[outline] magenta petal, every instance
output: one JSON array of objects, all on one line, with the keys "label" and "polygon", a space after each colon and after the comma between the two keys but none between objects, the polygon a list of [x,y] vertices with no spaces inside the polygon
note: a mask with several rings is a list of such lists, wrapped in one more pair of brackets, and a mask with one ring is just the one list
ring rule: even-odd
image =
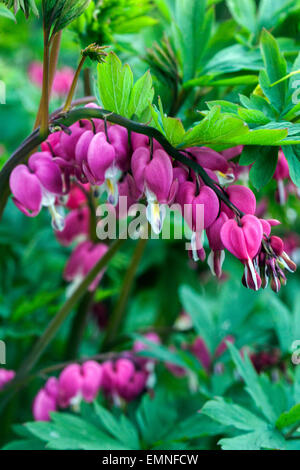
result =
[{"label": "magenta petal", "polygon": [[74,240],[76,238],[81,235],[88,235],[89,233],[90,213],[87,207],[77,209],[73,210],[69,213],[65,219],[65,226],[63,230],[55,232],[56,237],[62,245],[67,246],[71,244]]},{"label": "magenta petal", "polygon": [[206,232],[209,243],[210,248],[214,251],[220,251],[224,250],[224,246],[221,239],[220,233],[223,226],[228,220],[228,216],[223,212],[221,212],[221,213],[214,223],[206,230]]},{"label": "magenta petal", "polygon": [[79,127],[78,123],[75,123],[69,128],[71,132],[71,135],[68,134],[64,132],[61,133],[61,137],[60,142],[61,148],[63,155],[60,155],[67,160],[74,160],[75,158],[75,149],[78,141],[81,136],[85,130],[84,128]]},{"label": "magenta petal", "polygon": [[90,130],[86,130],[80,137],[76,145],[75,150],[75,158],[77,163],[81,166],[83,162],[87,160],[88,150],[91,142],[95,134]]},{"label": "magenta petal", "polygon": [[[213,190],[207,186],[201,186],[199,195],[195,199],[193,204],[195,209],[198,204],[202,204],[204,207],[204,229],[208,228],[216,219],[218,215],[220,207],[218,198]],[[196,222],[194,219],[193,223],[196,224]],[[194,214],[196,213],[194,210]]]},{"label": "magenta petal", "polygon": [[[238,209],[246,215],[249,214],[254,215],[256,211],[256,199],[254,194],[248,187],[238,185],[234,185],[227,189],[227,193],[230,200]],[[222,202],[222,209],[229,217],[233,217],[233,212]]]},{"label": "magenta petal", "polygon": [[150,152],[149,148],[144,147],[140,147],[132,153],[131,163],[131,167],[134,179],[138,190],[142,193],[144,192],[144,188],[145,182],[144,173],[147,165],[150,161]]},{"label": "magenta petal", "polygon": [[227,160],[219,153],[209,148],[205,147],[196,147],[188,149],[195,157],[198,164],[201,166],[214,171],[219,171],[225,173],[228,171],[229,167]]},{"label": "magenta petal", "polygon": [[91,360],[86,362],[82,366],[82,373],[83,377],[82,390],[82,395],[86,402],[92,402],[96,397],[99,391],[101,385],[102,377],[102,367],[96,362]]},{"label": "magenta petal", "polygon": [[59,403],[60,407],[65,408],[69,406],[72,399],[80,393],[82,387],[83,379],[80,366],[77,364],[71,364],[64,369],[61,373],[59,377]]},{"label": "magenta petal", "polygon": [[252,259],[256,256],[260,248],[263,235],[263,230],[260,221],[254,216],[248,215],[241,218],[241,226],[239,226],[235,220],[231,219],[224,224],[221,230],[221,239],[226,249],[239,259],[246,262],[249,258]]},{"label": "magenta petal", "polygon": [[9,182],[11,191],[14,197],[14,201],[18,208],[23,211],[26,215],[33,216],[37,215],[41,209],[42,197],[42,188],[39,180],[36,175],[31,173],[26,165],[18,165],[11,173]]},{"label": "magenta petal", "polygon": [[153,158],[147,166],[145,170],[145,181],[147,189],[151,191],[156,196],[157,202],[162,203],[167,203],[169,199],[170,190],[173,182],[173,171],[172,164],[170,158],[167,153],[162,150],[156,150],[154,154]]},{"label": "magenta petal", "polygon": [[109,139],[115,150],[116,156],[116,163],[119,168],[123,171],[127,171],[130,167],[129,151],[128,138],[128,132],[126,128],[116,125],[109,127],[108,133]]},{"label": "magenta petal", "polygon": [[114,162],[115,158],[115,151],[113,146],[107,142],[105,134],[100,132],[94,136],[89,146],[87,159],[89,170],[97,182],[101,185],[105,180],[105,174],[106,170],[112,166]]},{"label": "magenta petal", "polygon": [[57,410],[57,406],[56,399],[49,395],[45,389],[41,389],[36,396],[33,403],[33,416],[36,421],[50,421],[50,412],[53,412]]},{"label": "magenta petal", "polygon": [[60,169],[56,163],[53,160],[50,154],[46,155],[42,152],[33,154],[29,159],[28,164],[29,168],[33,171],[40,181],[43,187],[48,191],[52,193],[57,195],[62,194],[63,190],[63,185],[61,173]]},{"label": "magenta petal", "polygon": [[231,148],[221,152],[225,159],[228,160],[232,159],[238,156],[242,153],[244,147],[242,146],[238,146]]}]

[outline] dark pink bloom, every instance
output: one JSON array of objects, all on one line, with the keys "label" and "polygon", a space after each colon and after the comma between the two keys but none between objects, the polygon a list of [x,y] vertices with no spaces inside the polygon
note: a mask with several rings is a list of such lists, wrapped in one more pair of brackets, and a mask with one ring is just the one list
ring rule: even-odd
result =
[{"label": "dark pink bloom", "polygon": [[166,205],[172,203],[175,197],[178,185],[178,181],[174,180],[172,163],[170,158],[166,152],[159,149],[154,151],[152,159],[151,154],[149,149],[144,147],[140,147],[132,154],[131,165],[132,172],[137,187],[141,194],[145,193],[148,202],[147,213],[147,218],[155,233],[160,233],[166,213]]},{"label": "dark pink bloom", "polygon": [[137,397],[145,388],[148,376],[146,372],[142,370],[137,370],[131,359],[122,358],[115,361],[108,361],[103,364],[103,389],[112,396],[116,395],[128,401],[130,401]]},{"label": "dark pink bloom", "polygon": [[238,156],[242,153],[244,147],[242,146],[238,146],[222,151],[221,153],[224,157],[226,160],[230,160]]},{"label": "dark pink bloom", "polygon": [[58,396],[58,382],[55,377],[51,377],[47,382],[44,388],[41,389],[36,396],[33,403],[33,416],[36,421],[49,421],[51,412],[57,411],[58,407],[58,402],[57,404]]},{"label": "dark pink bloom", "polygon": [[[256,211],[256,199],[254,193],[248,188],[244,186],[237,185],[233,185],[226,190],[228,196],[231,203],[235,205],[240,211],[246,215],[254,215]],[[229,218],[233,218],[234,214],[230,208],[223,203],[221,203],[222,211],[226,213]]]},{"label": "dark pink bloom", "polygon": [[58,385],[59,383],[59,391],[58,400],[60,407],[65,408],[71,405],[75,406],[83,399],[87,402],[91,402],[96,398],[102,383],[102,366],[96,362],[91,360],[86,362],[81,365],[75,364],[66,367],[59,376]]},{"label": "dark pink bloom", "polygon": [[241,219],[239,223],[233,219],[228,220],[223,226],[221,230],[221,239],[226,249],[232,253],[237,258],[242,261],[245,266],[245,282],[248,287],[257,291],[261,286],[261,280],[253,264],[253,260],[257,255],[260,249],[263,236],[263,229],[260,220],[251,215],[246,215]]},{"label": "dark pink bloom", "polygon": [[193,231],[196,231],[201,221],[197,221],[197,206],[203,206],[204,213],[203,228],[204,229],[208,228],[217,218],[219,210],[219,202],[218,198],[213,190],[207,186],[201,185],[198,191],[196,185],[192,182],[187,181],[180,186],[178,193],[177,200],[181,206],[187,222]]},{"label": "dark pink bloom", "polygon": [[72,68],[67,67],[63,67],[63,68],[57,71],[54,78],[52,89],[53,93],[57,95],[62,96],[67,95],[71,87],[73,80],[74,76],[74,72]]},{"label": "dark pink bloom", "polygon": [[[71,86],[73,80],[74,74],[74,70],[68,67],[64,67],[56,72],[54,78],[53,85],[52,89],[53,93],[59,96],[63,96],[67,94]],[[39,62],[32,62],[29,67],[28,72],[29,77],[31,82],[37,86],[41,88],[43,83],[43,65]]]},{"label": "dark pink bloom", "polygon": [[89,232],[90,216],[90,212],[88,207],[83,207],[72,211],[66,216],[65,221],[65,228],[61,231],[56,231],[56,238],[62,245],[67,246],[71,244],[75,240],[81,239],[81,241],[87,239]]},{"label": "dark pink bloom", "polygon": [[[77,246],[73,252],[66,266],[64,273],[64,280],[74,283],[72,285],[71,292],[83,280],[100,259],[104,256],[108,249],[107,245],[102,243],[94,244],[90,241],[84,241]],[[103,269],[89,287],[89,290],[92,291],[96,289],[99,283],[103,276],[105,269]]]},{"label": "dark pink bloom", "polygon": [[40,152],[32,155],[29,159],[28,166],[22,164],[15,167],[10,176],[10,188],[12,192],[14,202],[19,209],[28,216],[33,217],[37,215],[43,206],[48,207],[51,214],[53,227],[62,231],[64,222],[63,217],[56,211],[55,207],[56,197],[62,194],[63,189],[61,172],[59,168],[53,160],[50,152]]},{"label": "dark pink bloom", "polygon": [[83,127],[79,127],[81,126],[77,122],[69,127],[69,133],[65,132],[61,132],[60,141],[60,150],[61,154],[57,156],[61,157],[67,161],[74,163],[75,161],[75,152],[76,146],[82,134],[87,130]]},{"label": "dark pink bloom", "polygon": [[109,141],[113,146],[115,150],[115,154],[116,164],[120,170],[124,171],[128,171],[130,167],[129,150],[128,132],[127,129],[118,125],[114,125],[108,128],[108,133]]},{"label": "dark pink bloom", "polygon": [[[81,207],[87,203],[87,198],[85,193],[80,187],[76,185],[72,185],[67,198],[66,207],[71,210],[77,209]],[[87,184],[82,184],[83,188],[88,192],[90,190],[90,186],[87,182]]]}]

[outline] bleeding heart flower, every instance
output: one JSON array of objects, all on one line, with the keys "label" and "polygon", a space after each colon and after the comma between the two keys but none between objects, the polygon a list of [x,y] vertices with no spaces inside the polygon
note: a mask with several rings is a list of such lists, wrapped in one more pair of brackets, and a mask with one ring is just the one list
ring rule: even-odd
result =
[{"label": "bleeding heart flower", "polygon": [[33,403],[33,416],[36,421],[50,421],[50,413],[58,410],[58,380],[54,377],[48,378],[48,380],[44,388],[39,391],[36,396]]},{"label": "bleeding heart flower", "polygon": [[166,215],[166,206],[174,201],[178,185],[178,181],[174,180],[172,163],[170,158],[167,153],[159,149],[154,151],[152,160],[149,148],[141,147],[132,154],[131,166],[136,185],[141,194],[145,193],[148,202],[147,213],[147,218],[153,229],[156,234],[160,233],[162,229],[164,219]]},{"label": "bleeding heart flower", "polygon": [[86,362],[81,365],[75,364],[70,365],[65,368],[60,375],[58,383],[59,385],[59,391],[58,400],[60,407],[65,408],[70,406],[70,405],[76,408],[82,399],[89,403],[95,399],[98,393],[102,383],[102,366],[96,362],[91,360]]},{"label": "bleeding heart flower", "polygon": [[[64,272],[64,279],[73,283],[68,290],[68,295],[70,295],[105,254],[109,248],[103,243],[94,244],[90,241],[86,241],[79,244],[72,253]],[[89,287],[90,292],[91,291],[95,290],[103,276],[105,269],[103,269],[94,280]]]},{"label": "bleeding heart flower", "polygon": [[228,251],[229,251],[237,258],[242,261],[245,266],[245,279],[247,286],[256,290],[260,289],[261,282],[253,264],[253,260],[257,255],[260,249],[263,236],[263,229],[260,220],[251,215],[246,215],[241,219],[239,223],[235,220],[231,219],[224,224],[221,230],[221,238],[222,242]]}]

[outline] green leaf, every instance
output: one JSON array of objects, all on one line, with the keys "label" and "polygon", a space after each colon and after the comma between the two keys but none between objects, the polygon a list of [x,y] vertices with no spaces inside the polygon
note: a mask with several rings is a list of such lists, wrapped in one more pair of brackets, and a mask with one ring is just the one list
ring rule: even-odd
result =
[{"label": "green leaf", "polygon": [[262,71],[260,84],[263,90],[270,100],[273,106],[280,112],[284,109],[286,100],[287,86],[287,82],[282,82],[273,87],[270,86],[285,76],[287,72],[287,65],[283,56],[280,51],[277,41],[268,31],[264,30],[261,37],[261,49],[266,71]]},{"label": "green leaf", "polygon": [[180,119],[178,118],[167,117],[164,112],[161,99],[159,98],[158,102],[159,104],[159,111],[156,111],[153,106],[151,111],[156,127],[165,135],[167,139],[173,146],[177,146],[181,144],[184,138],[185,130],[182,123]]},{"label": "green leaf", "polygon": [[228,114],[221,114],[221,106],[214,106],[204,119],[197,125],[186,133],[182,144],[184,147],[195,146],[208,146],[218,151],[239,145],[251,145],[274,146],[279,146],[288,135],[288,130],[285,128],[273,129],[263,128],[250,130],[246,123],[241,119]]},{"label": "green leaf", "polygon": [[239,373],[245,382],[247,387],[246,389],[252,398],[255,403],[257,407],[271,423],[275,423],[277,418],[276,414],[274,410],[269,401],[268,397],[265,393],[260,383],[258,374],[256,372],[247,354],[244,355],[244,359],[242,359],[240,353],[233,344],[228,343],[228,347],[233,360],[237,368]]},{"label": "green leaf", "polygon": [[5,445],[2,449],[3,450],[43,450],[45,449],[45,445],[42,441],[31,439],[27,439],[29,440],[19,440],[13,441]]},{"label": "green leaf", "polygon": [[281,414],[276,422],[276,427],[281,430],[289,426],[293,426],[294,424],[299,423],[299,429],[300,427],[300,404],[298,404],[288,411],[285,411],[287,412]]},{"label": "green leaf", "polygon": [[175,20],[180,30],[182,42],[182,57],[184,65],[184,81],[194,78],[202,51],[202,42],[208,39],[204,34],[205,8],[205,1],[193,0],[185,1],[187,0],[176,0],[175,9]]},{"label": "green leaf", "polygon": [[16,22],[16,19],[13,13],[9,10],[3,5],[0,5],[0,16],[7,18],[15,22]]},{"label": "green leaf", "polygon": [[296,186],[300,187],[300,154],[299,147],[297,146],[286,146],[284,149],[284,154],[287,159],[289,165],[290,175],[290,176],[292,180]]},{"label": "green leaf", "polygon": [[277,449],[284,450],[286,447],[286,443],[283,437],[280,433],[272,430],[265,430],[264,432],[258,431],[241,435],[233,438],[227,438],[221,439],[218,443],[223,450],[246,450]]},{"label": "green leaf", "polygon": [[137,431],[131,422],[122,414],[119,420],[118,420],[107,410],[95,401],[94,407],[97,417],[99,417],[101,422],[107,431],[114,437],[121,442],[127,447],[133,450],[136,450],[140,448],[138,435]]},{"label": "green leaf", "polygon": [[188,313],[192,319],[193,325],[198,335],[204,339],[210,350],[212,353],[214,350],[216,345],[215,330],[211,309],[205,298],[194,291],[190,286],[185,285],[180,287],[179,291],[179,295],[184,311]]},{"label": "green leaf", "polygon": [[130,97],[128,108],[128,115],[131,119],[135,115],[141,122],[141,118],[145,111],[153,101],[154,93],[152,82],[152,78],[150,72],[148,71],[137,81],[133,87]]},{"label": "green leaf", "polygon": [[112,52],[110,52],[106,60],[106,62],[98,65],[98,81],[100,97],[104,108],[121,115],[128,118],[128,111],[129,105],[133,84],[133,75],[129,65],[122,66],[120,59]]},{"label": "green leaf", "polygon": [[251,33],[255,34],[256,30],[256,5],[254,0],[227,0],[226,2],[229,9],[233,17],[239,25],[247,29]]},{"label": "green leaf", "polygon": [[268,424],[260,418],[255,415],[246,409],[238,405],[227,403],[221,398],[215,400],[209,401],[205,404],[201,411],[204,414],[208,416],[212,419],[226,426],[233,426],[234,428],[246,431],[251,431],[256,430],[260,427],[263,431],[267,428]]},{"label": "green leaf", "polygon": [[147,443],[149,447],[160,442],[163,438],[167,439],[170,432],[173,431],[177,418],[177,413],[174,406],[174,403],[169,400],[161,391],[157,390],[153,399],[148,394],[143,397],[140,405],[137,411],[136,418],[143,440]]},{"label": "green leaf", "polygon": [[51,449],[64,450],[68,449],[75,450],[79,449],[88,450],[125,450],[126,448],[121,442],[112,438],[103,432],[94,425],[79,417],[64,413],[50,413],[53,421],[49,422],[37,422],[25,424],[26,429],[39,439],[47,443],[46,447]]},{"label": "green leaf", "polygon": [[277,165],[278,157],[278,150],[273,147],[261,147],[258,152],[253,166],[250,171],[250,179],[255,188],[259,190],[269,182],[274,174]]}]

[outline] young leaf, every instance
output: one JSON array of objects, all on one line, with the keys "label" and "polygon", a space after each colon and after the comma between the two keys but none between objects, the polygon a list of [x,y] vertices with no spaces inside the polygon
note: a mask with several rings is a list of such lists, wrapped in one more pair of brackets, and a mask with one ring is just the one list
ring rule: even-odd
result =
[{"label": "young leaf", "polygon": [[272,105],[280,112],[284,109],[286,100],[287,86],[287,82],[282,82],[272,87],[273,84],[285,76],[287,72],[287,65],[285,60],[280,51],[277,41],[268,31],[264,30],[261,39],[261,49],[266,71],[261,74],[261,86],[264,92],[269,94]]},{"label": "young leaf", "polygon": [[[299,422],[300,424],[300,404],[297,404],[297,405],[287,412],[282,413],[279,417],[276,423],[276,427],[281,430],[287,427],[292,426],[297,423]],[[300,425],[299,423],[299,427],[300,429]]]},{"label": "young leaf", "polygon": [[106,62],[98,65],[98,81],[101,100],[104,108],[110,111],[114,112],[123,116],[128,117],[128,110],[133,83],[133,75],[130,68],[127,64],[122,67],[122,63],[115,53],[110,52],[106,60]]},{"label": "young leaf", "polygon": [[154,94],[154,90],[152,84],[152,78],[150,73],[148,70],[135,84],[131,92],[130,99],[128,107],[128,115],[131,119],[135,115],[141,122],[141,118],[145,111],[153,101]]}]

